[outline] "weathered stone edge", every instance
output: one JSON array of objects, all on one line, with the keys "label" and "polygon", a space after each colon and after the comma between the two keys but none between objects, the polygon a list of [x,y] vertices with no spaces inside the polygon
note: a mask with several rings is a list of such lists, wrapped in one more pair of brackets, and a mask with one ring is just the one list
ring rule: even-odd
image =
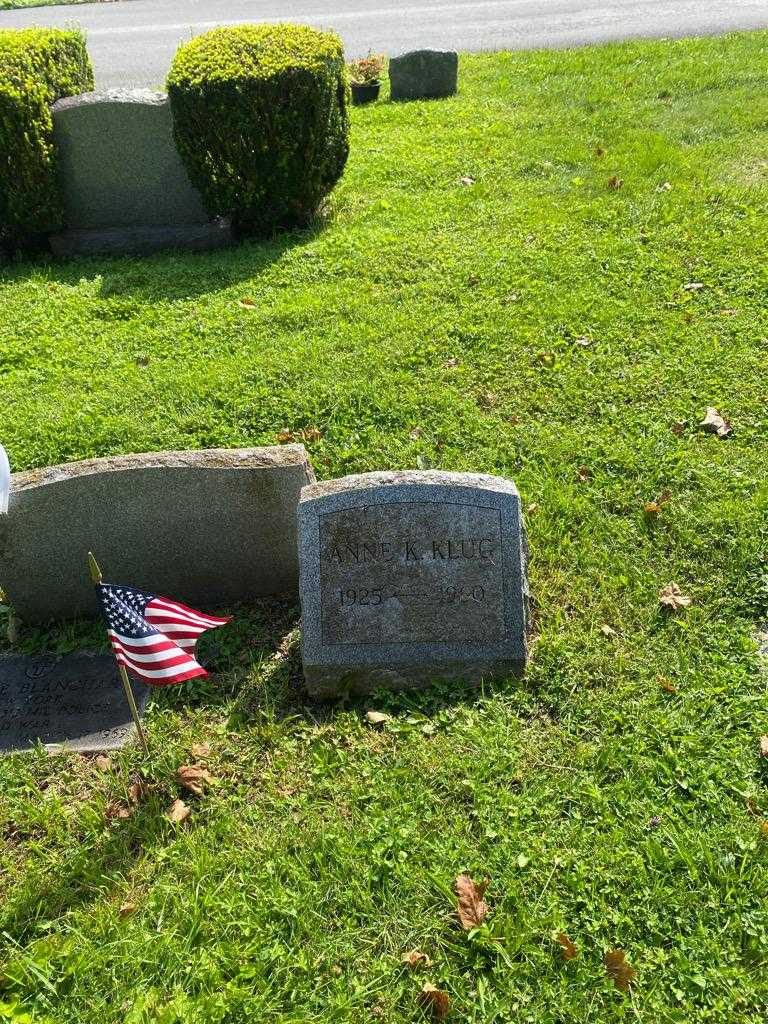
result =
[{"label": "weathered stone edge", "polygon": [[408,485],[430,485],[459,486],[471,488],[480,488],[519,497],[518,489],[511,480],[492,475],[486,474],[432,470],[403,470],[399,471],[380,471],[343,477],[309,484],[302,489],[300,501],[305,502],[351,491],[381,487]]},{"label": "weathered stone edge", "polygon": [[236,469],[304,467],[309,481],[313,483],[315,476],[306,449],[302,444],[235,449],[218,448],[181,451],[166,451],[103,457],[14,473],[11,478],[11,494],[36,487],[64,481],[83,476],[153,468],[163,469],[172,468],[214,468]]}]

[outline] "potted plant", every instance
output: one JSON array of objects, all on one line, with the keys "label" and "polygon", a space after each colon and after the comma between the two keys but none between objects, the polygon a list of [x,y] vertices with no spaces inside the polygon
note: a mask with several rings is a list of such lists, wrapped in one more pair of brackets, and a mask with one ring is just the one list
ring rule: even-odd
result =
[{"label": "potted plant", "polygon": [[385,59],[383,55],[374,55],[370,54],[366,57],[350,62],[348,66],[350,75],[353,105],[360,105],[372,102],[378,98],[381,86],[381,77],[384,69]]}]

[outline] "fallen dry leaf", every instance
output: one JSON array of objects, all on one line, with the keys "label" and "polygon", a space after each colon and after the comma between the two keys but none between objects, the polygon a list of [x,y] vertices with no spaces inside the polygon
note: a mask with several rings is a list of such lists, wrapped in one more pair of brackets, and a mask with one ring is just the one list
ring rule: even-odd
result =
[{"label": "fallen dry leaf", "polygon": [[450,1008],[450,1002],[448,994],[444,991],[426,982],[419,995],[419,1004],[425,1010],[430,1012],[436,1020],[444,1020],[448,1015]]},{"label": "fallen dry leaf", "polygon": [[411,440],[417,440],[423,435],[424,431],[423,427],[418,426],[410,431],[409,436]]},{"label": "fallen dry leaf", "polygon": [[105,755],[98,755],[94,760],[94,766],[100,771],[110,771],[112,767],[111,759]]},{"label": "fallen dry leaf", "polygon": [[196,758],[204,758],[209,756],[211,752],[211,747],[207,744],[194,744],[191,749],[192,756]]},{"label": "fallen dry leaf", "polygon": [[123,802],[118,800],[112,800],[106,805],[105,812],[105,816],[108,820],[113,819],[126,819],[130,818],[133,812],[129,806]]},{"label": "fallen dry leaf", "polygon": [[403,955],[401,962],[411,967],[428,967],[431,963],[430,958],[423,952],[417,950],[413,950]]},{"label": "fallen dry leaf", "polygon": [[624,952],[618,948],[607,952],[604,957],[604,964],[607,975],[611,978],[618,989],[623,992],[628,992],[631,984],[637,976],[637,973],[626,960]]},{"label": "fallen dry leaf", "polygon": [[202,796],[206,787],[212,783],[214,779],[206,769],[198,765],[181,765],[177,771],[177,779],[180,784],[194,794],[198,796]]},{"label": "fallen dry leaf", "polygon": [[688,292],[692,292],[701,290],[706,286],[701,282],[689,282],[683,286],[683,290]]},{"label": "fallen dry leaf", "polygon": [[607,637],[614,637],[617,635],[615,629],[608,624],[603,624],[600,628],[601,632]]},{"label": "fallen dry leaf", "polygon": [[533,515],[537,511],[539,507],[538,503],[535,502],[528,505],[526,509],[526,514]]},{"label": "fallen dry leaf", "polygon": [[595,149],[595,156],[598,158],[602,158],[606,153],[606,149],[603,147],[598,145]]},{"label": "fallen dry leaf", "polygon": [[372,710],[365,712],[365,719],[368,724],[376,726],[382,725],[391,720],[391,716],[385,713]]},{"label": "fallen dry leaf", "polygon": [[570,960],[576,957],[578,951],[575,945],[566,934],[561,932],[557,935],[556,940],[557,944],[561,947],[562,951],[563,959]]},{"label": "fallen dry leaf", "polygon": [[581,336],[574,339],[573,342],[574,345],[585,348],[592,346],[592,341],[589,337],[585,336]]},{"label": "fallen dry leaf", "polygon": [[129,915],[136,910],[136,903],[129,901],[125,902],[119,907],[118,914],[121,918]]},{"label": "fallen dry leaf", "polygon": [[150,784],[145,780],[139,778],[128,787],[128,792],[129,800],[132,805],[137,806],[140,802],[148,797],[151,792],[152,788]]},{"label": "fallen dry leaf", "polygon": [[182,800],[176,799],[165,813],[165,817],[172,823],[182,823],[191,815],[191,809]]},{"label": "fallen dry leaf", "polygon": [[465,186],[470,186],[475,184],[475,179],[469,175],[461,176],[460,183]]},{"label": "fallen dry leaf", "polygon": [[616,175],[614,175],[608,179],[608,187],[613,190],[618,190],[622,188],[624,183],[623,179]]},{"label": "fallen dry leaf", "polygon": [[276,434],[276,439],[278,444],[283,444],[292,443],[295,441],[295,437],[292,431],[287,428],[284,428]]},{"label": "fallen dry leaf", "polygon": [[455,368],[460,365],[460,361],[457,357],[452,357],[444,361],[444,366],[447,368]]},{"label": "fallen dry leaf", "polygon": [[686,421],[677,421],[672,424],[671,429],[675,436],[682,436],[686,429],[687,424]]},{"label": "fallen dry leaf", "polygon": [[480,405],[487,408],[493,408],[497,403],[498,399],[496,394],[490,391],[485,391],[480,394],[478,400]]},{"label": "fallen dry leaf", "polygon": [[489,910],[489,905],[482,899],[488,886],[488,880],[478,884],[473,881],[469,875],[462,873],[457,876],[454,883],[454,889],[458,898],[458,905],[457,910],[460,923],[465,930],[470,930],[481,925]]},{"label": "fallen dry leaf", "polygon": [[768,736],[761,736],[759,744],[760,754],[763,757],[768,757]]},{"label": "fallen dry leaf", "polygon": [[301,431],[301,438],[306,442],[314,442],[319,441],[322,437],[322,431],[316,427],[310,427]]},{"label": "fallen dry leaf", "polygon": [[672,184],[668,181],[666,181],[657,186],[656,192],[664,192],[672,190]]},{"label": "fallen dry leaf", "polygon": [[692,599],[682,593],[678,585],[674,583],[670,583],[659,591],[659,601],[661,606],[674,612],[689,607],[692,603]]},{"label": "fallen dry leaf", "polygon": [[658,682],[661,688],[667,692],[673,694],[678,694],[678,689],[668,678],[663,676],[658,676]]},{"label": "fallen dry leaf", "polygon": [[256,304],[254,300],[246,297],[247,298],[241,298],[238,303],[240,307],[246,309],[251,310],[255,308]]},{"label": "fallen dry leaf", "polygon": [[699,424],[699,428],[708,432],[714,433],[721,438],[726,438],[734,431],[730,422],[723,418],[715,407],[707,407],[705,418]]},{"label": "fallen dry leaf", "polygon": [[587,482],[591,477],[591,472],[587,466],[581,466],[577,471],[577,478],[578,482],[583,483]]}]

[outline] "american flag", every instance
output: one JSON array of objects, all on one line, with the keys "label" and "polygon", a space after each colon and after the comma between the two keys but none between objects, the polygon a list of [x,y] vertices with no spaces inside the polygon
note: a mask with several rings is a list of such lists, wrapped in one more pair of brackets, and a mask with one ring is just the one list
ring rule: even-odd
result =
[{"label": "american flag", "polygon": [[98,583],[97,591],[110,642],[117,661],[146,683],[159,686],[182,682],[196,677],[207,676],[207,672],[196,660],[194,655],[197,638],[206,630],[226,625],[231,619],[206,615],[172,600],[126,586]]}]

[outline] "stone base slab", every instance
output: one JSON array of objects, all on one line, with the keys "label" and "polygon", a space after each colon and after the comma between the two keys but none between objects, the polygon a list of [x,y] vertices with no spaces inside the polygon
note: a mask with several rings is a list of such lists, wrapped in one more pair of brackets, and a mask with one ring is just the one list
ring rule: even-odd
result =
[{"label": "stone base slab", "polygon": [[229,221],[222,219],[204,224],[161,227],[132,227],[108,229],[71,230],[50,236],[50,246],[55,256],[66,258],[77,256],[108,255],[145,255],[166,250],[179,249],[189,251],[205,251],[233,245],[234,238]]}]

